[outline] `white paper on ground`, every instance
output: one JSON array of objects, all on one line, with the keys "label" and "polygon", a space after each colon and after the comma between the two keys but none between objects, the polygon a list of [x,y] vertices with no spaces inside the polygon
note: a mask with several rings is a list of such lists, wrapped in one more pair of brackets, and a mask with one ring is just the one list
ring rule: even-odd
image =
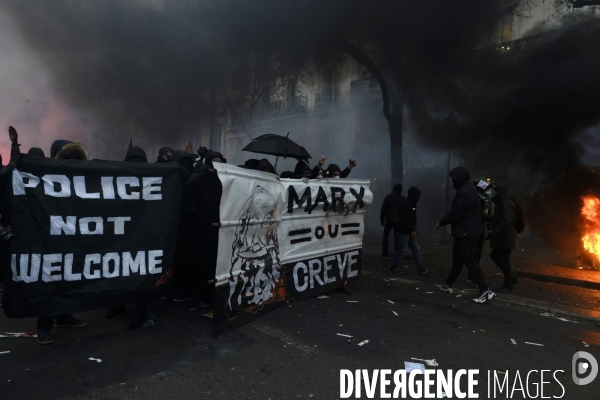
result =
[{"label": "white paper on ground", "polygon": [[352,338],[352,336],[344,334],[337,333],[338,336],[349,337],[347,338]]},{"label": "white paper on ground", "polygon": [[429,360],[425,359],[420,359],[412,357],[410,358],[413,360],[422,361],[426,363],[429,366],[437,367],[438,365],[437,361],[434,359]]},{"label": "white paper on ground", "polygon": [[420,370],[424,375],[425,371],[425,367],[424,364],[418,363],[408,362],[406,361],[404,362],[405,366],[405,370],[407,374],[411,374],[409,373],[414,370]]},{"label": "white paper on ground", "polygon": [[87,360],[96,361],[99,363],[103,361],[101,359],[97,359],[93,357],[89,357],[91,358],[87,358],[89,359]]},{"label": "white paper on ground", "polygon": [[363,346],[365,344],[369,343],[369,340],[365,340],[363,341],[359,343],[358,342],[358,346]]},{"label": "white paper on ground", "polygon": [[390,302],[388,303],[395,304],[393,301],[389,300],[386,301]]},{"label": "white paper on ground", "polygon": [[538,346],[543,346],[543,344],[539,344],[530,342],[523,342],[526,344]]},{"label": "white paper on ground", "polygon": [[589,344],[585,343],[587,342],[582,342],[584,346],[585,347],[589,347]]},{"label": "white paper on ground", "polygon": [[511,339],[512,344],[517,345],[517,342],[513,339],[511,337],[510,341]]},{"label": "white paper on ground", "polygon": [[351,301],[349,300],[346,302],[351,303],[355,303],[359,301]]},{"label": "white paper on ground", "polygon": [[0,354],[6,354],[11,352],[9,351],[4,351],[0,352]]},{"label": "white paper on ground", "polygon": [[394,311],[392,311],[394,315],[398,316],[398,314]]},{"label": "white paper on ground", "polygon": [[319,296],[316,298],[321,299],[330,298],[328,296],[322,295],[323,296]]}]

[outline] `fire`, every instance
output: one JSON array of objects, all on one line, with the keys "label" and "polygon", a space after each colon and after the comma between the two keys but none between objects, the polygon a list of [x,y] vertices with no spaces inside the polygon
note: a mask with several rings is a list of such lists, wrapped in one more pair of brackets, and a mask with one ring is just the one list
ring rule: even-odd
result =
[{"label": "fire", "polygon": [[584,204],[581,210],[581,214],[585,222],[585,233],[582,239],[584,249],[593,254],[600,260],[600,199],[592,196],[583,197]]}]

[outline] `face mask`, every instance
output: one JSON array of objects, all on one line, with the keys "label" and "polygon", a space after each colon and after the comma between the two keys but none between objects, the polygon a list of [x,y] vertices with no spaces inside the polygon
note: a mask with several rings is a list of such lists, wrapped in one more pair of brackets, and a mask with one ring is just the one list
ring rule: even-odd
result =
[{"label": "face mask", "polygon": [[336,175],[332,178],[340,178],[340,176],[338,175]]}]

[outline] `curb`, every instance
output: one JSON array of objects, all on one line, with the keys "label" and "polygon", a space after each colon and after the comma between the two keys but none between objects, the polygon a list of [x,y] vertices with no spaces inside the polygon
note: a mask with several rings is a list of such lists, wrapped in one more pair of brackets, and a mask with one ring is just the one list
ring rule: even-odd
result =
[{"label": "curb", "polygon": [[[505,296],[497,296],[494,300],[510,305],[515,305],[533,311],[542,311],[558,315],[564,317],[569,317],[583,322],[590,323],[600,328],[600,311],[596,311],[572,308],[566,309],[560,309],[549,303],[541,301],[526,299],[510,295]],[[581,312],[586,312],[595,314],[597,316],[585,315]]]},{"label": "curb", "polygon": [[518,277],[528,278],[539,281],[554,283],[596,290],[600,290],[600,282],[587,281],[568,278],[558,276],[554,276],[534,273],[526,272],[515,271]]}]

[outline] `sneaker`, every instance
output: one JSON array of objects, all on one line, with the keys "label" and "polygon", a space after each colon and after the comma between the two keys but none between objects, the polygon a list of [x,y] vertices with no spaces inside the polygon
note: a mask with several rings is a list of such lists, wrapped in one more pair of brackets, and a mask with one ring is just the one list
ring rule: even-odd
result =
[{"label": "sneaker", "polygon": [[79,328],[87,326],[88,322],[81,320],[79,320],[70,315],[67,316],[67,317],[59,319],[55,318],[54,325],[54,327],[61,328]]},{"label": "sneaker", "polygon": [[423,271],[419,272],[419,276],[423,276],[426,275],[432,271],[432,268],[428,268]]},{"label": "sneaker", "polygon": [[126,309],[124,305],[120,305],[122,306],[114,306],[109,308],[106,313],[105,316],[106,319],[112,319],[126,312]]},{"label": "sneaker", "polygon": [[482,293],[479,297],[472,300],[475,303],[482,304],[492,299],[496,296],[495,293],[488,289],[487,291]]},{"label": "sneaker", "polygon": [[45,345],[54,343],[54,338],[51,329],[47,328],[41,328],[43,329],[38,329],[37,338],[38,343]]},{"label": "sneaker", "polygon": [[440,290],[441,290],[447,293],[451,294],[455,293],[454,292],[452,287],[445,284],[438,286]]}]

